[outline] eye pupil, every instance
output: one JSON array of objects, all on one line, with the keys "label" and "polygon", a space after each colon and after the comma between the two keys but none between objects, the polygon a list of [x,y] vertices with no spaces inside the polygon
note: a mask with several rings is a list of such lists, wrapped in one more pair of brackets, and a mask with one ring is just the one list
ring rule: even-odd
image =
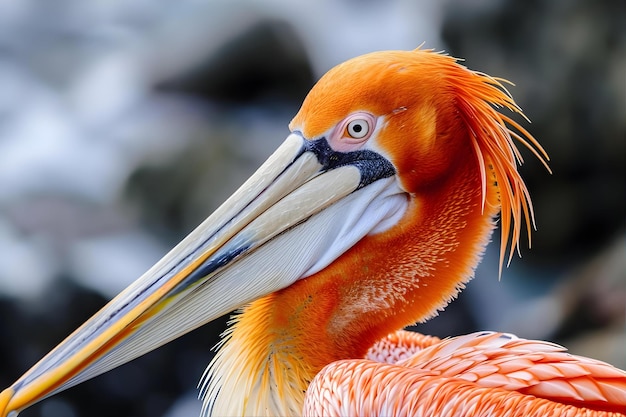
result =
[{"label": "eye pupil", "polygon": [[368,121],[363,119],[358,119],[350,122],[347,127],[347,131],[349,135],[353,138],[358,139],[364,138],[369,132],[370,127]]}]

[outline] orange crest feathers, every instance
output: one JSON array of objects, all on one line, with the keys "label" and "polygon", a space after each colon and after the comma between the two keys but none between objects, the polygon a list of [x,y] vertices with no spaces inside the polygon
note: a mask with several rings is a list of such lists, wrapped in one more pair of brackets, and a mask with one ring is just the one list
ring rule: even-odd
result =
[{"label": "orange crest feathers", "polygon": [[543,164],[551,174],[548,164],[549,158],[545,150],[531,134],[511,118],[501,113],[496,109],[504,107],[528,120],[502,83],[513,84],[506,80],[492,77],[479,72],[472,71],[459,64],[457,59],[445,56],[455,64],[450,65],[445,73],[451,77],[450,84],[455,90],[458,105],[461,115],[469,129],[474,150],[478,159],[481,172],[483,204],[484,206],[487,182],[487,168],[495,173],[500,193],[502,233],[501,237],[499,269],[501,274],[510,238],[510,247],[507,265],[511,261],[514,251],[519,251],[522,217],[526,223],[529,246],[531,241],[531,232],[535,225],[532,202],[527,188],[517,169],[517,165],[521,165],[523,161],[521,154],[516,145],[515,140],[527,147]]}]

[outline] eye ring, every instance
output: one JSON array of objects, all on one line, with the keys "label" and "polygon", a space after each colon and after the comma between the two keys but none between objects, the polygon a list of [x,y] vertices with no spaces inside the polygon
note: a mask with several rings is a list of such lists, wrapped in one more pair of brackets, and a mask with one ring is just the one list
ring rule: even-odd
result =
[{"label": "eye ring", "polygon": [[365,137],[369,133],[371,128],[368,120],[359,118],[354,120],[350,121],[347,126],[347,132],[349,136],[356,139],[360,139]]},{"label": "eye ring", "polygon": [[371,113],[364,111],[357,111],[347,116],[333,127],[328,136],[328,143],[334,151],[346,152],[362,148],[366,143],[376,132],[377,118]]}]

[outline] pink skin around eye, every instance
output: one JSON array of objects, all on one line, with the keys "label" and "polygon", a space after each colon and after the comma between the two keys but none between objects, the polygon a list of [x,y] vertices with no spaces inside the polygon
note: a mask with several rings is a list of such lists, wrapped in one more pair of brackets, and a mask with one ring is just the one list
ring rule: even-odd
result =
[{"label": "pink skin around eye", "polygon": [[[361,148],[374,132],[376,125],[376,119],[372,114],[365,112],[356,112],[343,119],[333,128],[328,138],[328,143],[333,150],[341,152],[348,152],[357,150]],[[366,122],[368,126],[368,131],[363,137],[359,138],[351,137],[348,133],[348,124],[357,120],[361,120]]]}]

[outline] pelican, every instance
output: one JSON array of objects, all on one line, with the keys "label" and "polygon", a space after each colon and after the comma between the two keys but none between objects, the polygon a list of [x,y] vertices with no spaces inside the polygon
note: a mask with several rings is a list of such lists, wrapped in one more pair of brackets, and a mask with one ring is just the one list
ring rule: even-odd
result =
[{"label": "pelican", "polygon": [[356,57],[328,71],[311,90],[290,124],[290,135],[249,180],[174,249],[0,394],[0,415],[13,417],[27,406],[127,362],[233,310],[238,309],[200,383],[204,416],[390,415],[443,416],[626,416],[626,373],[601,361],[570,355],[561,347],[548,342],[524,340],[505,333],[484,332],[442,340],[401,330],[407,325],[426,320],[445,307],[472,277],[498,220],[501,228],[500,271],[519,247],[520,234],[532,232],[534,221],[530,195],[516,167],[523,161],[516,142],[526,147],[547,166],[548,155],[531,134],[500,109],[523,115],[501,80],[467,69],[450,56],[429,50],[383,51]]}]

